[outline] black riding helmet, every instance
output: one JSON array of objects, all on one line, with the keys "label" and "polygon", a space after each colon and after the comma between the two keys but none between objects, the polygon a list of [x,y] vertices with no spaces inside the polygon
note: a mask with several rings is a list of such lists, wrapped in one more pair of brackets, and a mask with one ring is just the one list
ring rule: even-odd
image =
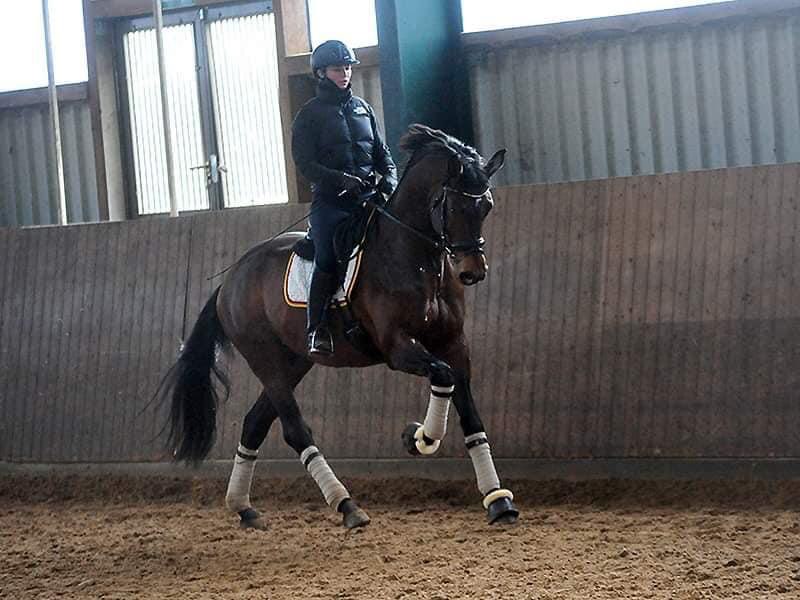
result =
[{"label": "black riding helmet", "polygon": [[311,58],[311,64],[312,72],[316,75],[318,70],[324,70],[327,66],[346,65],[356,65],[360,63],[352,49],[342,42],[338,40],[328,40],[317,46],[312,53]]}]

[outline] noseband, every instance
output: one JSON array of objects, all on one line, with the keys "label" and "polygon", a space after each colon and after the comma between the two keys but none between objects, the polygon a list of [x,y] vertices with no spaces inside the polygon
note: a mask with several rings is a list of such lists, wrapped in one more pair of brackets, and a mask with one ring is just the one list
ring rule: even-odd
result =
[{"label": "noseband", "polygon": [[433,216],[437,209],[440,211],[441,231],[437,231],[440,247],[452,257],[459,253],[465,255],[483,254],[483,250],[485,243],[485,239],[481,236],[469,240],[455,241],[451,241],[448,229],[448,192],[454,193],[477,200],[483,198],[489,192],[489,188],[480,194],[473,194],[444,185],[441,193],[438,199],[431,208],[431,221],[433,225]]}]

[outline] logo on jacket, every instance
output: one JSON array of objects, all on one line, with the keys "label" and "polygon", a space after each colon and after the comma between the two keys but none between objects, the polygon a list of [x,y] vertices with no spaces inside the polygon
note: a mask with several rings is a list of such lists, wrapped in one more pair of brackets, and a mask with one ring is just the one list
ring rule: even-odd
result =
[{"label": "logo on jacket", "polygon": [[353,112],[354,114],[359,115],[367,115],[368,113],[367,109],[363,106],[359,105],[355,107],[354,106]]}]

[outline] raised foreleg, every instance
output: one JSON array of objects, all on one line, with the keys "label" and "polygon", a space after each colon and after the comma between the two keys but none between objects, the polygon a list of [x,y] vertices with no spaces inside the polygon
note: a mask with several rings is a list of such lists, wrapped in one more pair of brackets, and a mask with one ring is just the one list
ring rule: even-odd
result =
[{"label": "raised foreleg", "polygon": [[431,389],[426,415],[422,423],[414,422],[408,425],[401,436],[407,451],[413,455],[430,455],[437,451],[445,435],[450,403],[453,397],[455,377],[449,364],[437,358],[413,337],[400,333],[395,336],[388,358],[388,365],[393,369],[429,378]]}]

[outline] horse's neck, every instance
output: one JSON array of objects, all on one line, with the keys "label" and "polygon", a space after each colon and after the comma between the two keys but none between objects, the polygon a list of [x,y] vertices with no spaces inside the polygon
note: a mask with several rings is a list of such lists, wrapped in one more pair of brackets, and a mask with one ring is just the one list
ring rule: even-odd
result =
[{"label": "horse's neck", "polygon": [[[368,241],[367,250],[373,267],[385,275],[384,286],[403,287],[410,285],[428,288],[437,287],[436,279],[440,277],[443,266],[441,251],[433,244],[426,241],[413,232],[387,218],[380,217],[373,231],[374,238]],[[394,216],[403,223],[415,229],[433,241],[436,235],[431,225],[428,201],[435,190],[435,180],[426,181],[418,179],[413,183],[406,181],[401,185],[388,208]]]}]

